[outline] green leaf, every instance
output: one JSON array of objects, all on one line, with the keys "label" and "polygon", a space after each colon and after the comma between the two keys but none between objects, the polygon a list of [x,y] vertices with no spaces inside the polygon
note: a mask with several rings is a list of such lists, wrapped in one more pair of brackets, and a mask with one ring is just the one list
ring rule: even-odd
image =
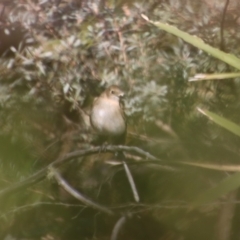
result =
[{"label": "green leaf", "polygon": [[191,81],[196,81],[209,80],[213,80],[226,79],[240,77],[240,72],[235,72],[237,73],[224,73],[208,74],[197,74],[188,80]]},{"label": "green leaf", "polygon": [[185,41],[202,50],[224,62],[240,70],[240,59],[235,56],[231,54],[226,53],[205,43],[204,42],[204,41],[196,36],[191,35],[183,31],[182,31],[175,27],[165,23],[159,22],[155,22],[148,19],[148,17],[142,14],[143,19],[144,19],[150,23],[163,30],[183,39]]},{"label": "green leaf", "polygon": [[200,108],[197,108],[198,111],[205,115],[211,120],[217,124],[228,130],[233,133],[239,136],[240,136],[240,126],[218,115],[207,110],[204,110]]},{"label": "green leaf", "polygon": [[212,188],[197,196],[193,202],[193,206],[196,206],[209,203],[230,192],[236,189],[240,186],[240,173],[236,173],[229,176],[222,180],[219,184]]}]

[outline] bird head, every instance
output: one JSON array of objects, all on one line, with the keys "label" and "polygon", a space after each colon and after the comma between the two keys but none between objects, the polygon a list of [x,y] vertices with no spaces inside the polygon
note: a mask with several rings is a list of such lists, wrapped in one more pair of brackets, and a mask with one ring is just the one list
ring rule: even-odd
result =
[{"label": "bird head", "polygon": [[124,97],[124,93],[118,86],[114,85],[113,85],[109,87],[108,87],[105,92],[108,98],[114,100],[119,101]]}]

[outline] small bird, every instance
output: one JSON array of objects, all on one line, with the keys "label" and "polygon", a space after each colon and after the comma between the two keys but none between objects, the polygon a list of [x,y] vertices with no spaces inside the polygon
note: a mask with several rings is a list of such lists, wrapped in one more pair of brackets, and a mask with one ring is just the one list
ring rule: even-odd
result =
[{"label": "small bird", "polygon": [[[121,102],[122,97],[124,97],[124,93],[117,85],[112,85],[105,90],[99,97],[95,99],[93,105],[92,110],[90,116],[90,120],[91,124],[97,133],[101,136],[106,139],[108,143],[119,145],[117,144],[124,144],[126,136],[127,129],[127,125],[122,103]],[[124,153],[121,151],[115,153],[116,160],[121,160],[123,165],[129,182],[133,192],[134,197],[136,202],[139,202],[139,197],[133,178],[129,169],[125,161],[126,158]]]},{"label": "small bird", "polygon": [[125,141],[127,125],[124,112],[123,107],[121,100],[124,96],[124,92],[116,85],[112,85],[105,90],[100,96],[95,99],[93,105],[92,110],[90,116],[90,121],[93,128],[99,135],[106,139],[108,143],[115,144],[123,144]]}]

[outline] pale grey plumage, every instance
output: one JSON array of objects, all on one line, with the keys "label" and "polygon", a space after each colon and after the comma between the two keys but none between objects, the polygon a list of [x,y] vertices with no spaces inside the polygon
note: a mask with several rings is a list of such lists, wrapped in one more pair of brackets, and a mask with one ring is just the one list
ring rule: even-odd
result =
[{"label": "pale grey plumage", "polygon": [[121,105],[120,100],[124,95],[124,93],[118,86],[112,85],[105,90],[99,97],[95,99],[93,105],[90,117],[91,123],[96,132],[100,135],[108,137],[112,143],[123,143],[125,139],[126,129],[126,123],[123,109]]}]

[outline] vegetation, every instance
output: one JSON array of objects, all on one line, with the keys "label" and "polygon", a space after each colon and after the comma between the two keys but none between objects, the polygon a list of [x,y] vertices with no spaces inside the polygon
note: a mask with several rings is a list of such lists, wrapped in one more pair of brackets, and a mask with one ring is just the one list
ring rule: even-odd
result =
[{"label": "vegetation", "polygon": [[[237,1],[225,2],[218,0],[204,1],[171,0],[153,1],[112,1],[42,0],[17,1],[11,0],[0,3],[0,54],[0,159],[0,214],[1,218],[0,239],[32,240],[121,239],[236,239],[239,234],[238,224],[239,212],[238,199],[239,173],[231,174],[238,171],[239,151],[239,72],[239,14]],[[117,84],[126,92],[125,109],[128,120],[127,146],[108,146],[103,152],[101,146],[93,146],[95,137],[88,120],[88,113],[94,98],[110,84]],[[113,153],[117,150],[125,150],[126,163],[116,162]]]}]

